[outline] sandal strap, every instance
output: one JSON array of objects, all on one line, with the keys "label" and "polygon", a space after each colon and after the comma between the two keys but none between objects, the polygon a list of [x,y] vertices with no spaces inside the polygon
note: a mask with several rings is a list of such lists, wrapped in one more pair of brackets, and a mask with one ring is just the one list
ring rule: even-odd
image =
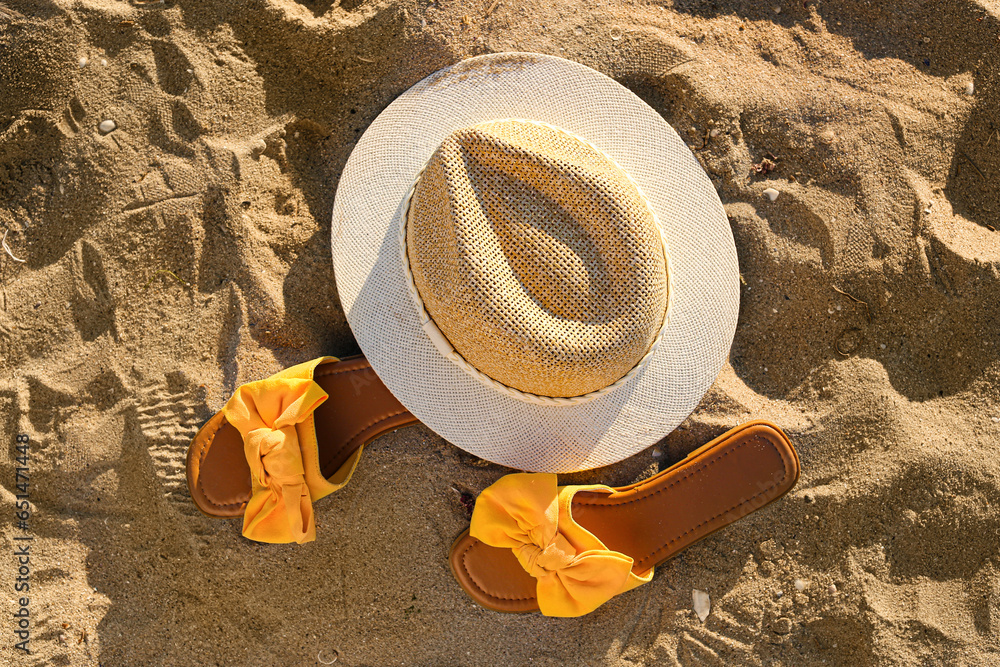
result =
[{"label": "sandal strap", "polygon": [[632,572],[634,561],[630,556],[607,548],[602,541],[578,524],[572,517],[572,498],[579,491],[613,492],[605,485],[557,486],[557,475],[544,473],[518,473],[505,476],[483,491],[477,500],[471,521],[470,535],[491,546],[511,549],[526,572],[536,579],[536,593],[539,609],[547,616],[574,617],[589,613],[613,597],[649,581],[653,573],[652,569],[639,575]]},{"label": "sandal strap", "polygon": [[272,543],[307,542],[316,539],[312,502],[340,487],[327,481],[320,472],[317,441],[313,413],[329,396],[313,379],[314,370],[320,363],[337,360],[331,357],[322,357],[286,369],[266,379],[245,384],[238,388],[223,410],[227,421],[239,431],[243,439],[245,456],[251,471],[252,495],[244,511],[243,536],[253,540]]}]

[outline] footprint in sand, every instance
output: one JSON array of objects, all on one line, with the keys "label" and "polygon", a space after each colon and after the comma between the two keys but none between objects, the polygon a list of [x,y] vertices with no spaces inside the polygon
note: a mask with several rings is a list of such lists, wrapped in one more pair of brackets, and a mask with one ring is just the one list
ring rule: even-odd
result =
[{"label": "footprint in sand", "polygon": [[185,465],[187,449],[198,428],[212,415],[206,404],[206,387],[196,385],[180,372],[169,373],[161,380],[138,389],[136,412],[139,426],[146,442],[161,491],[171,507],[184,516],[194,517],[199,515],[189,496],[186,480]]},{"label": "footprint in sand", "polygon": [[186,94],[196,82],[192,63],[185,53],[172,42],[159,40],[151,43],[156,69],[157,79],[160,87],[163,91],[171,95],[178,96]]},{"label": "footprint in sand", "polygon": [[746,605],[734,606],[732,611],[724,609],[722,605],[716,605],[703,625],[697,619],[692,626],[680,634],[677,645],[677,663],[681,665],[708,665],[753,664],[761,649],[757,644],[763,638],[762,629],[763,622],[761,614],[751,615],[748,610],[752,608]]},{"label": "footprint in sand", "polygon": [[109,333],[115,341],[119,340],[113,299],[110,292],[101,252],[97,247],[86,241],[79,241],[72,256],[72,271],[75,287],[71,302],[71,306],[76,327],[84,341],[93,341],[105,332]]},{"label": "footprint in sand", "polygon": [[85,118],[87,114],[86,110],[79,98],[74,96],[64,110],[61,121],[57,123],[57,128],[61,131],[63,135],[69,138],[77,134],[82,129]]}]

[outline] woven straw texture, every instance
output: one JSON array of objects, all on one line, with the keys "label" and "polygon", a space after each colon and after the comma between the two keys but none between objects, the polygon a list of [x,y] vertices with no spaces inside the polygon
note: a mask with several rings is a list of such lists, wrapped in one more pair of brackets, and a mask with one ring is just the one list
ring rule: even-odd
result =
[{"label": "woven straw texture", "polygon": [[[335,274],[341,302],[359,345],[382,380],[407,409],[444,438],[467,451],[500,464],[531,471],[568,472],[612,464],[649,446],[674,429],[697,405],[726,360],[735,329],[739,305],[738,264],[732,235],[716,191],[688,148],[659,115],[623,86],[587,67],[551,56],[507,52],[469,59],[431,75],[401,95],[380,114],[357,143],[341,177],[333,210],[332,239]],[[671,314],[662,341],[644,368],[622,387],[583,404],[566,406],[538,405],[514,399],[481,384],[441,354],[420,326],[420,317],[409,294],[399,250],[399,230],[414,179],[443,141],[455,130],[506,117],[539,120],[582,137],[608,155],[634,179],[652,205],[670,250]]]},{"label": "woven straw texture", "polygon": [[604,388],[625,375],[643,358],[658,334],[667,309],[666,257],[655,217],[642,194],[614,162],[578,138],[543,124],[507,119],[461,129],[449,135],[434,154],[414,187],[407,223],[407,250],[414,283],[431,318],[460,355],[478,370],[504,385],[540,396],[573,397]]}]

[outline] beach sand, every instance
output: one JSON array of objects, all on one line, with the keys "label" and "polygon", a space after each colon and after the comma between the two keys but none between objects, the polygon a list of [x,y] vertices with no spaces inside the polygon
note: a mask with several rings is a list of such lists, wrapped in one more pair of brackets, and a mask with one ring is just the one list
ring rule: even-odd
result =
[{"label": "beach sand", "polygon": [[[19,665],[309,665],[338,658],[337,665],[1000,665],[1000,57],[1000,4],[994,0],[815,0],[526,3],[499,1],[249,1],[8,0],[0,6],[0,226],[13,257],[0,253],[0,601],[0,663]],[[469,519],[461,494],[478,492],[508,471],[465,454],[422,426],[404,428],[369,445],[351,484],[317,504],[318,540],[305,546],[255,544],[240,537],[240,520],[213,520],[199,514],[187,495],[183,459],[191,436],[239,385],[324,353],[343,356],[359,352],[338,300],[330,252],[330,219],[337,180],[357,139],[383,108],[420,78],[470,55],[515,50],[554,54],[591,66],[633,90],[677,129],[709,174],[731,219],[743,280],[739,323],[729,363],[693,415],[660,444],[616,465],[563,479],[618,485],[643,478],[751,417],[772,419],[787,431],[802,457],[802,478],[791,494],[660,566],[653,581],[576,620],[499,614],[474,606],[447,570],[446,553]],[[14,650],[18,535],[31,541],[31,656]],[[30,436],[30,499],[35,508],[26,533],[15,524],[15,434]],[[707,591],[713,607],[703,623],[692,610],[692,590]]]}]

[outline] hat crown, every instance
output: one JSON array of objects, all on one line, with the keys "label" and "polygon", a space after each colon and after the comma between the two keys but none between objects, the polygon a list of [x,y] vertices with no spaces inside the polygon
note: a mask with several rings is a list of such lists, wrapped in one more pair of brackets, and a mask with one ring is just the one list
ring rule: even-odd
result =
[{"label": "hat crown", "polygon": [[639,188],[611,158],[581,138],[542,123],[511,119],[492,121],[453,131],[438,147],[415,184],[407,213],[405,247],[414,285],[430,319],[464,361],[496,382],[524,393],[547,397],[577,397],[611,386],[639,364],[658,337],[665,320],[669,297],[668,264],[657,219]]}]

